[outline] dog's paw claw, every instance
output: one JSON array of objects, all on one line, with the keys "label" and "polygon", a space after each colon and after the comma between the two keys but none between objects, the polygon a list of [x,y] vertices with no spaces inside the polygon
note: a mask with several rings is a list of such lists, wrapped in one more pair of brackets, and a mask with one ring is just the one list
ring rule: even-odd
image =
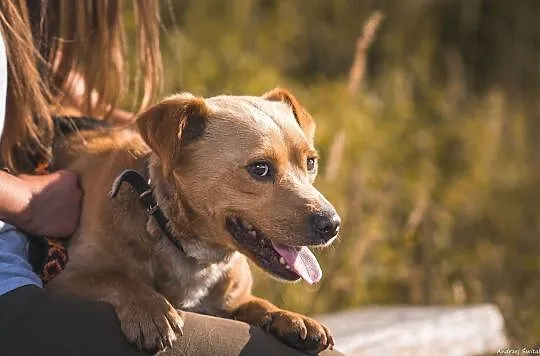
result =
[{"label": "dog's paw claw", "polygon": [[333,338],[327,327],[315,320],[299,314],[287,311],[280,310],[280,311],[269,313],[265,319],[265,323],[262,326],[265,330],[273,334],[279,339],[291,346],[306,352],[315,353],[319,352],[328,348],[333,348],[334,342]]},{"label": "dog's paw claw", "polygon": [[182,327],[184,323],[181,314],[171,306],[165,298],[162,297],[156,298],[150,301],[138,301],[127,305],[123,305],[116,308],[116,312],[121,325],[121,329],[129,341],[134,344],[140,349],[152,351],[160,351],[172,346],[173,342],[177,341],[177,335],[183,335]]}]

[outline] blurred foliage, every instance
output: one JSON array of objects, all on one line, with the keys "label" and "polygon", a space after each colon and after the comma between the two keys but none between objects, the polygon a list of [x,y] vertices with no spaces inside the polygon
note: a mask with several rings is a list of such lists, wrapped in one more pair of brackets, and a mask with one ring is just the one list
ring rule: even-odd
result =
[{"label": "blurred foliage", "polygon": [[[284,307],[312,314],[375,303],[438,304],[495,303],[502,309],[512,341],[527,344],[540,341],[540,279],[538,273],[540,266],[540,101],[540,1],[476,0],[362,0],[305,1],[251,0],[172,0],[163,6],[163,49],[165,64],[165,92],[188,91],[207,96],[225,93],[258,95],[276,86],[290,87],[318,122],[318,145],[323,159],[317,185],[337,207],[344,221],[340,240],[328,249],[318,252],[326,276],[318,286],[283,284],[258,275],[255,291]],[[367,66],[358,92],[346,90],[357,41],[365,22],[376,9],[385,16],[365,59]]]}]

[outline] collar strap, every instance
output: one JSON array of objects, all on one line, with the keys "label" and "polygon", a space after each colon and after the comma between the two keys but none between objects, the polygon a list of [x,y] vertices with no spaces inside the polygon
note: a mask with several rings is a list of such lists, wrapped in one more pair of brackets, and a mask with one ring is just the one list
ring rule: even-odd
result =
[{"label": "collar strap", "polygon": [[111,198],[116,198],[122,183],[126,182],[133,187],[139,196],[139,200],[144,208],[147,215],[149,216],[153,216],[159,227],[168,238],[182,253],[186,254],[185,251],[178,240],[173,235],[169,226],[169,221],[156,201],[153,194],[152,188],[150,185],[150,180],[145,179],[142,174],[135,170],[131,169],[126,169],[114,181],[110,194]]}]

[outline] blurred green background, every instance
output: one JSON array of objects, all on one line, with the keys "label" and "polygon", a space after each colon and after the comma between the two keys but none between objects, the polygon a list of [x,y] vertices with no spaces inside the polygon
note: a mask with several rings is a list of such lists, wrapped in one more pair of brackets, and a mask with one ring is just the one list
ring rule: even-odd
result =
[{"label": "blurred green background", "polygon": [[304,283],[292,285],[276,282],[257,271],[256,292],[287,308],[313,314],[372,304],[406,304],[410,305],[496,303],[503,313],[511,341],[527,345],[540,341],[540,98],[540,0],[474,0],[348,0],[318,1],[240,0],[173,0],[162,4],[162,41],[166,93],[186,90],[205,97],[223,93],[259,95],[276,86],[289,87],[318,122],[317,142],[322,158],[317,185],[336,206],[344,221],[341,237],[331,248],[317,252],[325,274],[322,283],[311,288]]}]

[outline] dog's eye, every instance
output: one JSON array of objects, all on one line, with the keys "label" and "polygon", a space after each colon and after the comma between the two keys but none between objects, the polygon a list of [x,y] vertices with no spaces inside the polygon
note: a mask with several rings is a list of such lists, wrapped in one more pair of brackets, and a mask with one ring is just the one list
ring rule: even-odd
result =
[{"label": "dog's eye", "polygon": [[247,168],[249,172],[254,178],[259,179],[265,179],[265,180],[274,178],[273,177],[273,170],[270,164],[266,162],[258,162],[248,166]]},{"label": "dog's eye", "polygon": [[309,172],[313,172],[315,170],[316,166],[316,159],[314,158],[308,158],[307,161],[307,169]]}]

